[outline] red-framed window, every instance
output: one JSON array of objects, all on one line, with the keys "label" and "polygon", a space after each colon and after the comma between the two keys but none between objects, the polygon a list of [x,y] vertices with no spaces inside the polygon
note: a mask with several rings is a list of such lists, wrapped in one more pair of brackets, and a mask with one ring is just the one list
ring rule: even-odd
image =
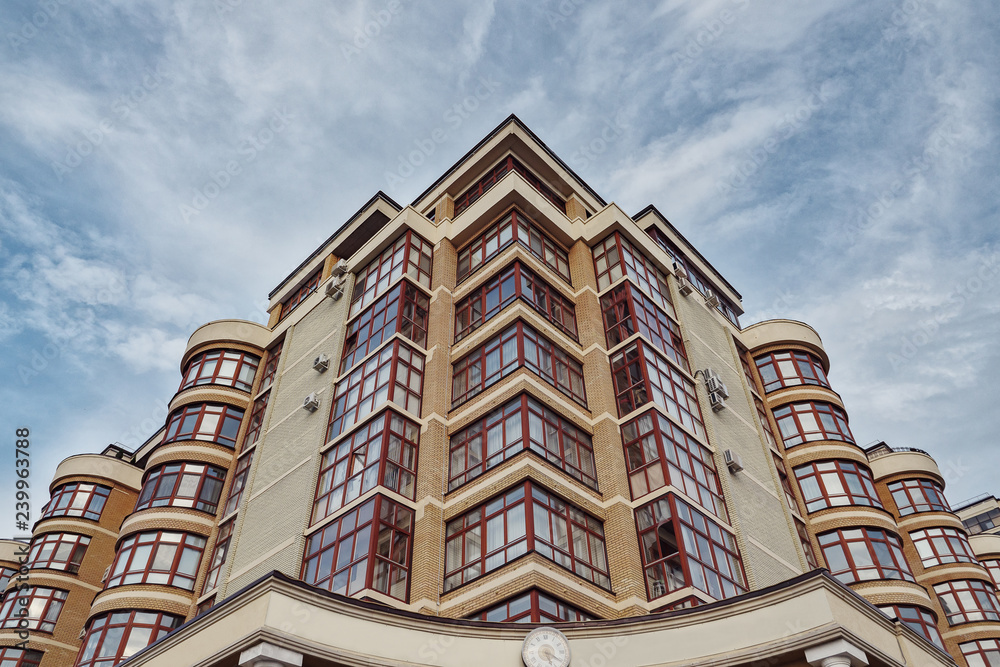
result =
[{"label": "red-framed window", "polygon": [[114,667],[135,653],[161,639],[183,623],[182,617],[151,611],[136,610],[111,612],[94,618],[89,625],[74,667]]},{"label": "red-framed window", "polygon": [[954,580],[932,586],[945,613],[948,623],[952,626],[964,623],[980,621],[1000,621],[1000,604],[997,597],[996,590],[993,586],[985,582],[977,580]]},{"label": "red-framed window", "polygon": [[279,318],[279,321],[283,319],[307,298],[318,289],[322,270],[318,269],[306,280],[307,281],[282,302]]},{"label": "red-framed window", "polygon": [[21,649],[9,647],[0,648],[0,667],[38,667],[43,657],[43,653],[38,651]]},{"label": "red-framed window", "polygon": [[352,595],[366,589],[375,590],[405,602],[408,598],[409,569],[412,540],[413,511],[380,495],[375,496],[308,537],[302,571],[302,581],[339,594]]},{"label": "red-framed window", "polygon": [[764,384],[764,391],[768,393],[786,387],[805,385],[815,385],[829,388],[830,386],[821,362],[816,356],[805,352],[795,351],[769,353],[756,358],[755,362]]},{"label": "red-framed window", "polygon": [[675,368],[649,345],[639,340],[611,357],[611,367],[619,415],[623,417],[651,402],[665,411],[698,436],[705,437],[704,426],[694,384],[679,370]]},{"label": "red-framed window", "polygon": [[969,667],[996,667],[1000,666],[1000,640],[996,639],[983,639],[975,641],[959,644],[959,648]]},{"label": "red-framed window", "polygon": [[573,424],[526,394],[521,394],[450,437],[449,490],[456,488],[504,461],[527,449],[541,456],[559,469],[592,488],[597,489],[596,470],[591,437]]},{"label": "red-framed window", "polygon": [[760,424],[766,441],[772,450],[778,451],[778,448],[774,434],[763,403],[760,399],[754,396],[754,402],[757,415]]},{"label": "red-framed window", "polygon": [[896,504],[900,515],[905,516],[913,513],[933,511],[951,511],[942,487],[934,481],[923,479],[911,479],[890,483],[888,488]]},{"label": "red-framed window", "polygon": [[66,571],[72,573],[78,572],[87,549],[91,541],[91,537],[70,533],[48,533],[38,535],[32,540],[27,564],[29,568],[41,568]]},{"label": "red-framed window", "polygon": [[[988,559],[979,561],[981,565],[986,568],[996,586],[1000,587],[1000,560],[996,559]],[[1,580],[0,583],[0,590],[3,590],[3,585]]]},{"label": "red-framed window", "polygon": [[372,413],[388,400],[416,416],[420,416],[424,363],[424,357],[404,343],[397,340],[369,359],[336,385],[326,441],[329,441],[343,433]]},{"label": "red-framed window", "polygon": [[263,391],[271,386],[276,375],[281,355],[283,345],[283,341],[278,343],[267,352],[267,360],[265,365],[260,387],[259,391]]},{"label": "red-framed window", "polygon": [[202,595],[217,587],[222,568],[225,564],[230,546],[236,519],[232,519],[220,525],[217,537],[213,548],[208,571],[202,589]]},{"label": "red-framed window", "polygon": [[76,482],[62,485],[56,488],[49,501],[42,510],[41,519],[64,516],[77,517],[98,521],[111,491],[109,487],[90,483]]},{"label": "red-framed window", "polygon": [[241,449],[245,450],[255,444],[258,440],[262,431],[263,422],[270,395],[269,391],[255,399],[252,407],[248,427],[243,439]]},{"label": "red-framed window", "polygon": [[809,533],[804,522],[793,516],[793,522],[808,566],[812,569],[817,569],[819,565]]},{"label": "red-framed window", "polygon": [[851,461],[839,460],[817,461],[795,468],[794,472],[806,504],[807,511],[811,513],[825,508],[855,505],[884,509],[875,487],[872,474],[868,468]]},{"label": "red-framed window", "polygon": [[898,536],[880,529],[863,527],[837,530],[818,535],[818,540],[829,570],[836,578],[844,583],[883,579],[900,579],[913,582],[914,578],[902,550],[902,545]]},{"label": "red-framed window", "polygon": [[623,236],[619,232],[615,232],[593,248],[593,254],[599,290],[602,291],[624,276],[628,277],[652,299],[654,303],[672,317],[676,318],[676,313],[672,304],[665,274],[640,252]]},{"label": "red-framed window", "polygon": [[475,396],[521,367],[526,367],[564,394],[586,407],[586,396],[582,364],[526,323],[519,319],[502,332],[453,364],[452,393],[452,409]]},{"label": "red-framed window", "polygon": [[315,523],[377,486],[382,486],[414,500],[416,467],[420,429],[419,425],[391,410],[387,410],[358,429],[323,454],[311,522]]},{"label": "red-framed window", "polygon": [[18,570],[16,569],[4,566],[0,566],[0,598],[2,598],[2,594],[5,590],[11,578],[18,574]]},{"label": "red-framed window", "polygon": [[523,623],[550,623],[587,621],[594,620],[594,617],[581,610],[537,589],[531,589],[482,611],[466,617],[470,619],[494,622]]},{"label": "red-framed window", "polygon": [[430,289],[433,257],[433,246],[409,229],[363,269],[357,273],[348,318],[353,318],[370,305],[394,282],[405,274],[425,288]]},{"label": "red-framed window", "polygon": [[734,337],[733,340],[734,344],[737,349],[737,355],[740,361],[741,365],[748,387],[756,393],[759,391],[756,383],[754,374],[751,367],[751,357],[747,348]]},{"label": "red-framed window", "polygon": [[206,403],[198,403],[184,406],[173,412],[168,419],[163,444],[179,440],[198,440],[212,442],[231,448],[235,447],[237,434],[245,411],[227,405]]},{"label": "red-framed window", "polygon": [[728,516],[712,453],[707,449],[655,410],[651,410],[621,426],[622,436],[631,489],[632,499],[637,499],[668,484],[673,485],[714,515],[728,521]]},{"label": "red-framed window", "polygon": [[668,495],[639,508],[635,512],[641,552],[646,581],[648,599],[653,600],[691,585],[719,600],[746,593],[747,586],[735,537],[715,522],[673,495]]},{"label": "red-framed window", "polygon": [[119,547],[106,584],[106,588],[132,584],[158,584],[193,590],[198,569],[206,541],[204,537],[188,533],[167,531],[153,531],[135,534],[124,539]]},{"label": "red-framed window", "polygon": [[880,610],[891,618],[894,618],[943,650],[944,646],[943,639],[938,628],[936,616],[930,611],[916,606],[893,605],[879,606]]},{"label": "red-framed window", "polygon": [[684,269],[687,275],[688,280],[703,296],[713,292],[719,299],[717,310],[733,323],[737,327],[739,327],[738,313],[733,303],[721,293],[718,289],[711,285],[710,281],[672,244],[660,230],[652,226],[647,232],[673,260],[674,264]]},{"label": "red-framed window", "polygon": [[800,512],[790,481],[784,459],[778,453],[771,451],[772,459],[785,499],[787,507],[791,510],[796,513]]},{"label": "red-framed window", "polygon": [[454,217],[458,216],[469,206],[479,199],[484,193],[490,189],[508,173],[513,172],[519,173],[527,182],[562,212],[566,213],[565,201],[550,188],[512,156],[508,155],[474,184],[455,199],[454,206]]},{"label": "red-framed window", "polygon": [[429,306],[429,298],[420,290],[405,280],[398,284],[347,325],[343,353],[339,373],[344,373],[358,363],[370,352],[376,349],[387,339],[398,332],[419,346],[426,347]]},{"label": "red-framed window", "polygon": [[777,423],[786,448],[817,440],[833,440],[854,443],[854,439],[849,427],[846,413],[838,407],[827,402],[809,401],[790,404],[774,410],[773,414]]},{"label": "red-framed window", "polygon": [[574,304],[520,262],[514,262],[457,303],[455,307],[455,339],[456,343],[484,324],[517,299],[521,299],[539,313],[552,325],[575,340],[578,338]]},{"label": "red-framed window", "polygon": [[557,244],[522,213],[515,209],[506,213],[479,236],[458,252],[457,263],[457,279],[459,283],[495,257],[504,249],[515,242],[523,246],[533,255],[567,282],[571,283],[568,256],[567,251]]},{"label": "red-framed window", "polygon": [[911,532],[910,536],[925,568],[943,564],[961,562],[978,563],[977,559],[966,535],[957,529],[945,527],[934,527]]},{"label": "red-framed window", "polygon": [[167,464],[152,469],[146,476],[135,507],[135,511],[164,506],[191,508],[211,514],[216,512],[226,474],[224,469],[201,463],[186,462]]},{"label": "red-framed window", "polygon": [[187,366],[179,390],[207,384],[228,386],[249,392],[253,386],[254,377],[261,357],[237,350],[216,350],[202,353],[194,357]]},{"label": "red-framed window", "polygon": [[445,590],[449,591],[496,569],[529,552],[535,552],[603,588],[611,589],[601,522],[530,482],[525,482],[448,523],[446,527],[446,551]]},{"label": "red-framed window", "polygon": [[35,586],[27,586],[12,589],[4,598],[0,611],[0,628],[34,631],[51,634],[54,630],[60,613],[69,593],[64,590]]},{"label": "red-framed window", "polygon": [[223,513],[223,516],[227,516],[238,509],[247,481],[252,463],[253,455],[253,450],[244,454],[238,459],[236,468],[233,473],[233,481],[230,487],[227,499]]},{"label": "red-framed window", "polygon": [[601,298],[601,303],[609,350],[626,340],[636,333],[643,335],[651,344],[686,370],[690,370],[679,326],[665,313],[655,306],[653,302],[629,283],[622,283]]}]

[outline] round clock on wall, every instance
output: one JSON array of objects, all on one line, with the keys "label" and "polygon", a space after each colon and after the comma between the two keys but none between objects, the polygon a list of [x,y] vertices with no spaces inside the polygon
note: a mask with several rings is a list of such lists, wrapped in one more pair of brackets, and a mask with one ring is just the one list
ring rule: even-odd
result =
[{"label": "round clock on wall", "polygon": [[522,649],[522,659],[526,667],[569,667],[571,659],[571,655],[568,640],[559,630],[549,627],[541,627],[530,632],[525,638]]}]

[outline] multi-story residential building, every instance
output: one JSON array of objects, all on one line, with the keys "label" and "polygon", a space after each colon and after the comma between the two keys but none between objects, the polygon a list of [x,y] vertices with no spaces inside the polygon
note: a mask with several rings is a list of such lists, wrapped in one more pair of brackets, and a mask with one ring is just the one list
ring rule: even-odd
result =
[{"label": "multi-story residential building", "polygon": [[[944,479],[930,455],[914,449],[857,446],[844,403],[828,379],[831,364],[818,333],[804,323],[781,319],[740,327],[741,296],[654,206],[631,216],[599,196],[517,119],[511,116],[406,208],[379,192],[273,290],[267,326],[236,320],[213,321],[195,331],[180,362],[181,380],[164,427],[133,453],[112,446],[100,454],[70,457],[59,466],[20,578],[9,585],[0,614],[0,667],[52,667],[294,665],[569,665],[1000,665],[999,549],[991,542],[977,549],[944,497]],[[18,575],[17,543],[4,543],[0,561]]]}]

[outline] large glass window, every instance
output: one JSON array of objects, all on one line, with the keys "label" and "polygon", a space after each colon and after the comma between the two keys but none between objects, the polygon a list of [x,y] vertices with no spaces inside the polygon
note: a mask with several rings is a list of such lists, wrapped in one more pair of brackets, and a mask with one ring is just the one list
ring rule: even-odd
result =
[{"label": "large glass window", "polygon": [[344,595],[352,595],[366,588],[375,590],[405,602],[408,597],[408,575],[410,560],[413,511],[384,497],[376,496],[340,517],[309,537],[306,548],[302,577],[305,582]]},{"label": "large glass window", "polygon": [[1000,667],[1000,640],[994,639],[984,639],[960,644],[959,647],[969,667]]},{"label": "large glass window", "polygon": [[1000,525],[1000,508],[994,508],[962,521],[964,525],[970,534],[978,534],[982,532],[988,531]]},{"label": "large glass window", "polygon": [[87,536],[70,533],[47,533],[38,535],[32,540],[28,561],[28,568],[40,568],[60,570],[72,573],[77,573],[92,538]]},{"label": "large glass window", "polygon": [[370,352],[376,349],[387,339],[398,332],[421,347],[426,347],[429,306],[429,299],[423,292],[404,280],[391,289],[387,294],[376,301],[357,318],[348,324],[340,368],[340,372],[344,373],[360,361]]},{"label": "large glass window", "polygon": [[539,313],[552,325],[576,340],[577,326],[573,303],[519,262],[514,262],[468,295],[455,305],[455,339],[456,343],[484,324],[517,299],[521,299]]},{"label": "large glass window", "polygon": [[269,400],[270,393],[269,391],[256,399],[253,404],[248,427],[244,436],[241,449],[245,450],[255,444],[258,440],[262,431],[264,418]]},{"label": "large glass window", "polygon": [[928,610],[915,606],[890,605],[878,607],[888,616],[897,620],[940,648],[944,650],[943,638],[939,632],[935,615]]},{"label": "large glass window", "polygon": [[0,628],[36,631],[50,634],[54,631],[57,620],[68,595],[67,591],[39,586],[28,586],[13,589],[3,597],[3,602],[0,606]]},{"label": "large glass window", "polygon": [[354,318],[375,301],[391,284],[405,274],[422,286],[430,290],[433,255],[433,248],[429,243],[411,231],[407,231],[357,274],[348,318]]},{"label": "large glass window", "polygon": [[283,341],[277,344],[268,351],[267,361],[265,365],[260,387],[259,391],[263,391],[269,388],[275,379],[282,351]]},{"label": "large glass window", "polygon": [[[985,567],[989,573],[995,585],[1000,586],[1000,559],[986,559],[979,562]],[[0,590],[3,590],[2,586],[0,586]]]},{"label": "large glass window", "polygon": [[44,654],[38,651],[21,649],[9,647],[0,648],[0,667],[38,667]]},{"label": "large glass window", "polygon": [[64,516],[85,518],[96,521],[100,519],[101,513],[110,494],[110,488],[100,485],[78,482],[58,486],[53,493],[50,500],[42,510],[41,519]]},{"label": "large glass window", "polygon": [[884,508],[876,490],[871,472],[865,467],[853,462],[840,460],[841,461],[817,461],[793,469],[809,513],[826,508],[853,505]]},{"label": "large glass window", "polygon": [[415,476],[420,427],[416,423],[404,418],[393,411],[386,411],[357,430],[323,455],[311,523],[317,522],[376,486],[382,486],[413,500],[415,491]]},{"label": "large glass window", "polygon": [[206,540],[201,536],[180,532],[155,531],[135,534],[124,539],[119,547],[107,581],[106,588],[132,584],[159,584],[178,587],[187,590],[193,590],[198,568]]},{"label": "large glass window", "polygon": [[793,512],[798,513],[799,509],[792,489],[784,459],[776,452],[772,451],[771,456],[782,490],[784,494],[787,507]]},{"label": "large glass window", "polygon": [[153,507],[162,507],[167,506],[191,508],[212,514],[216,512],[226,473],[223,469],[200,463],[175,463],[154,467],[147,475],[142,487],[135,509],[137,511]]},{"label": "large glass window", "polygon": [[982,621],[1000,621],[1000,605],[995,590],[992,585],[978,580],[957,580],[934,585],[933,588],[945,612],[949,625],[956,625],[969,622]]},{"label": "large glass window", "polygon": [[888,486],[901,516],[905,516],[913,513],[933,511],[950,511],[950,507],[941,486],[935,482],[923,479],[911,479],[890,483]]},{"label": "large glass window", "polygon": [[537,177],[512,156],[508,155],[478,181],[455,199],[454,204],[454,217],[460,215],[465,209],[476,201],[507,174],[513,172],[519,173],[526,181],[562,212],[565,213],[566,209],[564,200],[548,187]]},{"label": "large glass window", "polygon": [[834,440],[855,443],[854,439],[849,428],[846,414],[838,407],[825,402],[810,401],[790,404],[772,411],[779,428],[785,447],[791,447],[807,442],[822,440]]},{"label": "large glass window", "polygon": [[753,398],[758,420],[762,428],[766,442],[772,450],[778,451],[778,448],[770,422],[767,416],[765,408],[762,401],[755,396]]},{"label": "large glass window", "polygon": [[173,412],[168,419],[165,436],[163,442],[167,443],[179,440],[198,440],[212,442],[232,448],[235,444],[244,411],[227,405],[203,403],[187,405]]},{"label": "large glass window", "polygon": [[915,581],[903,553],[899,537],[877,528],[854,528],[834,531],[817,536],[830,573],[844,583],[881,579],[899,579]]},{"label": "large glass window", "polygon": [[240,504],[243,492],[247,482],[251,466],[254,452],[251,451],[244,454],[238,459],[236,467],[233,474],[233,480],[230,487],[225,507],[223,512],[223,516],[227,516],[238,509]]},{"label": "large glass window", "polygon": [[694,384],[679,370],[675,368],[646,343],[638,341],[611,357],[611,366],[619,414],[622,418],[651,401],[699,436],[706,436]]},{"label": "large glass window", "polygon": [[4,566],[0,566],[0,598],[2,598],[3,591],[5,591],[10,579],[18,574],[18,570],[16,569]]},{"label": "large glass window", "polygon": [[232,519],[220,525],[218,534],[213,549],[208,572],[202,590],[202,595],[217,587],[222,568],[226,561],[236,519]]},{"label": "large glass window", "polygon": [[780,388],[809,384],[830,387],[821,362],[818,358],[811,354],[802,351],[769,353],[756,358],[755,362],[762,378],[765,392],[770,392]]},{"label": "large glass window", "polygon": [[317,290],[320,282],[321,274],[321,270],[317,270],[301,286],[282,302],[279,318],[279,321],[283,319],[289,314],[309,296]]},{"label": "large glass window", "polygon": [[454,364],[452,386],[452,407],[454,408],[480,393],[490,386],[522,367],[526,367],[557,389],[582,405],[586,406],[586,397],[582,364],[527,324],[519,320],[477,349]]},{"label": "large glass window", "polygon": [[567,251],[555,243],[524,215],[520,211],[514,210],[507,213],[458,253],[457,264],[457,281],[461,282],[512,243],[516,242],[520,244],[566,281],[570,282],[569,264]]},{"label": "large glass window", "polygon": [[388,400],[416,416],[420,416],[424,357],[399,340],[381,349],[379,354],[370,358],[337,384],[334,393],[330,422],[327,431],[328,442],[368,416]]},{"label": "large glass window", "polygon": [[599,290],[602,291],[624,276],[626,276],[645,292],[662,309],[669,315],[676,318],[676,314],[670,298],[670,293],[664,273],[639,251],[618,231],[593,247],[593,253]]},{"label": "large glass window", "polygon": [[818,568],[819,566],[810,536],[805,524],[797,518],[793,517],[793,521],[807,564],[812,569]]},{"label": "large glass window", "polygon": [[735,537],[716,523],[671,494],[664,497],[637,509],[635,513],[646,580],[648,599],[652,600],[691,585],[719,600],[744,593],[747,589]]},{"label": "large glass window", "polygon": [[593,620],[592,616],[537,589],[533,589],[515,596],[507,600],[468,617],[469,619],[496,622],[527,623],[553,623],[586,621]]},{"label": "large glass window", "polygon": [[74,667],[114,667],[135,653],[161,639],[183,622],[182,617],[151,611],[118,611],[95,617],[90,623]]},{"label": "large glass window", "polygon": [[446,591],[473,580],[506,564],[525,553],[535,552],[605,589],[610,587],[602,524],[596,519],[533,484],[525,482],[458,518],[449,521],[446,527],[446,553],[445,586]]},{"label": "large glass window", "polygon": [[528,448],[571,476],[592,488],[597,488],[596,472],[591,437],[572,423],[528,396],[523,394],[489,413],[450,437],[449,491],[456,488],[502,462]]},{"label": "large glass window", "polygon": [[623,283],[601,298],[601,303],[609,350],[638,332],[660,351],[685,369],[690,370],[679,326],[640,291],[636,290],[628,283]]},{"label": "large glass window", "polygon": [[180,390],[195,386],[209,384],[229,386],[248,392],[252,389],[254,377],[260,360],[258,356],[235,350],[217,350],[203,353],[194,357],[188,365],[180,386]]},{"label": "large glass window", "polygon": [[935,527],[911,532],[910,536],[925,568],[943,564],[961,562],[977,563],[977,559],[967,538],[962,532],[953,528],[941,527]]},{"label": "large glass window", "polygon": [[631,487],[632,498],[636,499],[670,483],[710,512],[724,520],[728,518],[713,458],[711,452],[658,412],[652,410],[622,425],[622,436]]}]

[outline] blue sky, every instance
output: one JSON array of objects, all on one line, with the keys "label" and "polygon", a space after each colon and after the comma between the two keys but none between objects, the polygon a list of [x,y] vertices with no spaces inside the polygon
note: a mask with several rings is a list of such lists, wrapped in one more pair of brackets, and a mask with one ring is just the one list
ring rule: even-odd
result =
[{"label": "blue sky", "polygon": [[378,189],[406,204],[510,113],[516,113],[596,190],[631,213],[654,203],[744,295],[745,324],[776,316],[803,320],[817,327],[833,360],[831,382],[844,398],[857,440],[927,449],[947,474],[952,501],[999,489],[995,407],[1000,370],[1000,230],[997,215],[1000,7],[988,0],[952,3],[930,1],[793,3],[720,0],[611,3],[589,0],[419,3],[412,0],[265,3],[253,0],[6,2],[0,25],[0,451],[4,536],[13,534],[13,429],[31,428],[34,519],[58,460],[117,441],[134,448],[161,425],[179,378],[179,357],[190,331],[209,320],[232,317],[261,320],[268,291]]}]

